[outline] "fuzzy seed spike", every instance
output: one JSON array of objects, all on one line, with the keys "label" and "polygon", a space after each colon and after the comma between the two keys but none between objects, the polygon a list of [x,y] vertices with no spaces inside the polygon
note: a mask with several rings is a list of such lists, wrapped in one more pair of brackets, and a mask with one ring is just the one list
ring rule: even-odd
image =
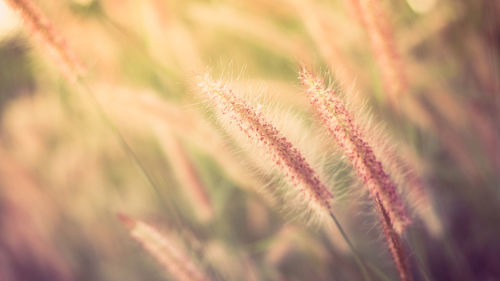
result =
[{"label": "fuzzy seed spike", "polygon": [[296,148],[257,110],[240,98],[235,96],[233,92],[220,82],[212,80],[208,74],[199,79],[199,85],[203,93],[210,99],[217,109],[222,114],[229,115],[231,119],[246,135],[252,141],[253,141],[263,148],[273,161],[284,173],[294,186],[300,190],[312,208],[311,209],[318,211],[322,214],[327,214],[331,208],[330,201],[333,197],[324,184],[320,181],[318,176],[297,148]]},{"label": "fuzzy seed spike", "polygon": [[320,78],[316,77],[304,67],[302,67],[299,78],[307,89],[307,93],[313,106],[315,107],[327,128],[338,144],[342,147],[343,151],[348,158],[356,172],[363,182],[367,187],[372,198],[379,198],[387,211],[391,224],[398,233],[402,233],[404,229],[410,222],[403,203],[398,196],[395,185],[384,170],[381,163],[377,160],[371,146],[365,141],[360,129],[355,123],[351,115],[348,111],[343,101],[336,96],[335,90],[326,88],[323,82]]},{"label": "fuzzy seed spike", "polygon": [[48,19],[36,5],[29,0],[6,0],[6,2],[12,9],[22,19],[24,23],[33,35],[38,40],[46,47],[49,54],[57,63],[67,78],[71,81],[76,81],[84,73],[84,69],[83,65],[68,46],[63,38]]},{"label": "fuzzy seed spike", "polygon": [[132,219],[120,213],[118,216],[130,230],[130,235],[142,245],[146,251],[147,251],[163,266],[166,271],[180,281],[210,281],[210,279],[194,264],[189,255],[184,252],[182,247],[175,242],[178,242],[168,235],[160,232],[151,226],[139,220]]},{"label": "fuzzy seed spike", "polygon": [[394,109],[399,110],[398,106],[401,98],[408,89],[408,82],[403,65],[400,54],[396,47],[393,30],[388,16],[383,7],[383,1],[377,0],[346,0],[361,23],[367,34],[374,55],[381,72],[384,87],[388,95],[388,99]]},{"label": "fuzzy seed spike", "polygon": [[326,88],[322,80],[316,77],[304,67],[302,66],[299,77],[306,88],[309,97],[329,131],[348,158],[357,174],[367,187],[370,195],[374,201],[379,215],[388,247],[397,268],[403,281],[410,281],[411,277],[404,250],[399,235],[410,222],[403,204],[396,192],[396,187],[384,170],[381,163],[377,160],[373,151],[369,144],[365,141],[360,129],[356,126],[352,117],[343,102],[336,95],[333,89]]}]

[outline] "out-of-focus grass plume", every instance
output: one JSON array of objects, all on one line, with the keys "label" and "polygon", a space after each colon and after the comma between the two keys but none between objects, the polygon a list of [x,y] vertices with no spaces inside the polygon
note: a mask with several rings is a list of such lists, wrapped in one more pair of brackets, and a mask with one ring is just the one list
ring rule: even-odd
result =
[{"label": "out-of-focus grass plume", "polygon": [[[85,280],[333,280],[409,280],[500,280],[500,81],[500,2],[485,0],[328,0],[136,0],[0,0],[0,281]],[[223,93],[224,113],[240,113],[236,122],[222,122],[216,103],[205,97],[210,90]],[[300,65],[306,65],[312,76],[325,78],[317,95],[299,80]],[[324,214],[321,220],[303,219],[308,205]],[[205,73],[214,80],[205,80],[205,89],[198,85]],[[330,113],[349,112],[336,120]]]}]

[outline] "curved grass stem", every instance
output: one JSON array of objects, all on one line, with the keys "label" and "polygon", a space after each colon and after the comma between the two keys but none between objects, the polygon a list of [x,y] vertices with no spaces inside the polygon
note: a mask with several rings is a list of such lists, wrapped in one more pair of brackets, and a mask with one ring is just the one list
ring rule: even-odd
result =
[{"label": "curved grass stem", "polygon": [[335,215],[333,213],[330,209],[329,214],[330,216],[334,222],[336,226],[340,232],[343,238],[346,242],[351,250],[356,261],[362,272],[363,277],[366,281],[370,281],[372,280],[361,257],[357,251],[354,247],[340,223],[337,219]]}]

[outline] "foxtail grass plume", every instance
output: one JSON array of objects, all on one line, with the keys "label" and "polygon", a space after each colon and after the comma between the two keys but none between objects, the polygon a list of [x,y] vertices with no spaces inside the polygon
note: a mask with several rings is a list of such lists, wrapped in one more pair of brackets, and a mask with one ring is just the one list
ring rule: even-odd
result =
[{"label": "foxtail grass plume", "polygon": [[219,112],[230,117],[231,122],[238,126],[241,131],[245,133],[249,140],[256,143],[273,161],[285,174],[292,184],[298,188],[302,195],[306,198],[308,206],[319,214],[328,214],[331,210],[330,200],[332,199],[332,195],[321,181],[315,171],[314,171],[298,149],[293,146],[261,113],[236,95],[221,82],[212,80],[208,74],[199,78],[199,86],[204,94],[208,97]]},{"label": "foxtail grass plume", "polygon": [[141,221],[130,218],[120,213],[118,217],[130,231],[131,236],[141,244],[164,268],[172,276],[177,280],[182,281],[210,281],[211,279],[198,268],[178,244],[167,235],[161,233],[151,226]]},{"label": "foxtail grass plume", "polygon": [[341,147],[344,153],[349,159],[351,164],[359,177],[367,187],[372,199],[379,198],[388,214],[391,224],[398,233],[402,233],[404,229],[410,222],[404,206],[397,193],[395,185],[384,170],[381,163],[377,160],[371,147],[365,140],[359,128],[355,123],[351,115],[348,111],[343,101],[338,97],[333,89],[326,88],[322,80],[314,75],[306,69],[302,67],[299,78],[307,89],[307,93],[311,102],[319,114],[330,133]]},{"label": "foxtail grass plume", "polygon": [[29,29],[34,36],[38,40],[45,46],[50,56],[55,60],[57,64],[70,81],[76,81],[84,72],[84,68],[82,64],[68,46],[63,38],[54,27],[47,17],[43,14],[37,6],[29,0],[6,0],[6,2],[12,9],[22,19],[24,23]]},{"label": "foxtail grass plume", "polygon": [[359,19],[367,34],[377,63],[380,69],[385,90],[387,91],[389,103],[398,111],[400,97],[408,89],[408,83],[399,52],[396,47],[392,27],[386,14],[382,6],[383,1],[377,0],[346,0],[355,14]]},{"label": "foxtail grass plume", "polygon": [[411,280],[404,251],[399,235],[410,222],[403,204],[397,193],[395,185],[383,169],[382,165],[376,158],[372,149],[364,139],[359,128],[355,124],[343,101],[338,98],[334,90],[326,87],[321,79],[313,76],[313,74],[303,67],[300,72],[300,79],[307,88],[307,93],[309,97],[329,131],[350,161],[357,174],[368,188],[370,195],[374,201],[379,215],[390,253],[403,281]]}]

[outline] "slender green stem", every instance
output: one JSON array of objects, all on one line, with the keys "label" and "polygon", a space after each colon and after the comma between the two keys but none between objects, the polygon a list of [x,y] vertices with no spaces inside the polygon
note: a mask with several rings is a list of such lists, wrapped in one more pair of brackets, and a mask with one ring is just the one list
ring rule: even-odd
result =
[{"label": "slender green stem", "polygon": [[105,111],[95,95],[90,88],[85,82],[83,77],[79,77],[77,80],[77,83],[84,92],[90,97],[92,102],[95,106],[101,118],[112,132],[114,133],[120,142],[125,151],[132,159],[139,169],[143,174],[148,182],[155,192],[159,201],[162,205],[167,206],[170,210],[174,220],[178,223],[182,225],[182,221],[175,207],[176,206],[171,206],[163,201],[163,197],[158,187],[150,173],[149,173],[137,154],[135,152],[117,126],[111,119]]},{"label": "slender green stem", "polygon": [[329,213],[339,231],[351,250],[355,259],[359,266],[362,272],[363,277],[366,281],[370,281],[372,280],[361,257],[356,250],[339,222],[333,213],[334,212],[330,210],[330,212]]}]

